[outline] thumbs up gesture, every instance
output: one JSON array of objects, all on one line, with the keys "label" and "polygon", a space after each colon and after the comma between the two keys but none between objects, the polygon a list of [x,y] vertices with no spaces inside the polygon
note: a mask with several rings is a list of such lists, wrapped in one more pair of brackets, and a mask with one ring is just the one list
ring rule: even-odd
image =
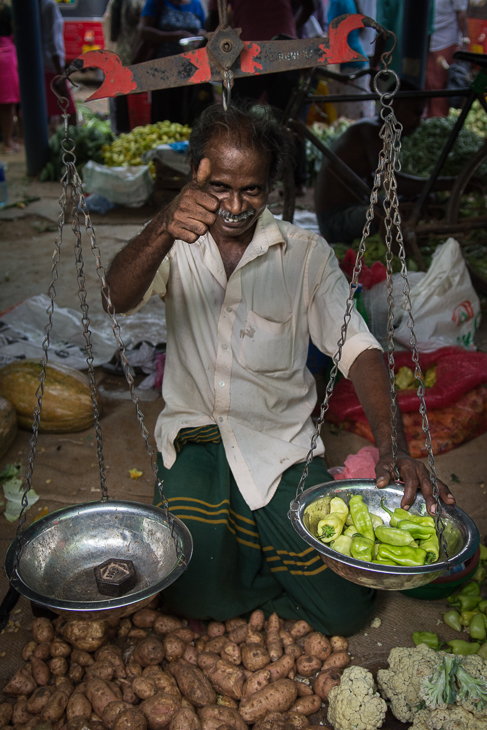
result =
[{"label": "thumbs up gesture", "polygon": [[163,214],[164,226],[168,234],[174,239],[180,239],[190,244],[195,242],[200,236],[204,235],[210,226],[214,223],[220,203],[217,197],[206,191],[207,185],[211,176],[211,164],[209,158],[203,158],[200,163],[197,171],[192,180],[183,188],[181,192],[166,209]]}]

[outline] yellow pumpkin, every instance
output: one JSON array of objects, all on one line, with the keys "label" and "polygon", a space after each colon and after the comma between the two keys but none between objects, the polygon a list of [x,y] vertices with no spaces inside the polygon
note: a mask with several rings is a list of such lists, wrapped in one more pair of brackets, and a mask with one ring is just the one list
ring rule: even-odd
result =
[{"label": "yellow pumpkin", "polygon": [[[91,395],[88,378],[76,370],[55,364],[48,364],[45,382],[39,431],[47,433],[61,433],[82,431],[93,425],[93,417]],[[37,402],[36,393],[39,383],[39,376],[42,370],[41,363],[36,360],[26,359],[13,362],[0,369],[0,396],[8,399],[16,409],[19,427],[29,430],[32,428],[34,408]]]}]

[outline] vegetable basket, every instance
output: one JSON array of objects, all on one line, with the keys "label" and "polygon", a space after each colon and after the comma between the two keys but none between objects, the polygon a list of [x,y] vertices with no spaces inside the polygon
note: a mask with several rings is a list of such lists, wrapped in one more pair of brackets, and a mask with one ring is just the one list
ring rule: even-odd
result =
[{"label": "vegetable basket", "polygon": [[[339,553],[326,545],[314,536],[312,531],[320,517],[320,503],[325,496],[338,496],[347,503],[353,495],[361,495],[370,511],[382,517],[385,524],[389,524],[389,516],[381,505],[381,499],[385,498],[385,502],[390,509],[399,508],[403,495],[403,490],[392,487],[378,490],[373,479],[350,479],[319,484],[304,491],[291,503],[289,516],[294,528],[301,538],[320,553],[327,566],[342,577],[357,584],[380,590],[403,590],[425,585],[438,578],[443,572],[464,562],[474,554],[479,544],[479,535],[477,527],[470,517],[460,509],[443,504],[443,517],[446,524],[444,534],[448,556],[440,555],[442,561],[421,566],[407,567],[383,565],[362,561]],[[423,496],[418,492],[415,500],[410,510],[411,514],[426,514],[426,507]]]}]

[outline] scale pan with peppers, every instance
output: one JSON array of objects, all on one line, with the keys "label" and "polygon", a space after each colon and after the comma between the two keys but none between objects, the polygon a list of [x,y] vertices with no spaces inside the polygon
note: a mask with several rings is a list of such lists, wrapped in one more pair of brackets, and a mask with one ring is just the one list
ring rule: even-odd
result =
[{"label": "scale pan with peppers", "polygon": [[[444,526],[442,537],[448,557],[442,548],[438,561],[420,566],[392,566],[366,562],[340,553],[320,541],[316,536],[316,526],[323,513],[323,502],[328,497],[339,497],[348,504],[352,496],[361,495],[370,512],[381,517],[386,525],[389,523],[389,515],[382,504],[392,511],[400,507],[403,490],[396,487],[389,487],[378,490],[373,479],[351,479],[331,482],[314,486],[304,491],[292,506],[290,513],[290,518],[296,531],[306,542],[320,553],[328,567],[344,578],[360,585],[382,590],[405,590],[422,586],[440,577],[444,571],[460,566],[474,554],[479,544],[479,535],[477,527],[471,518],[459,508],[442,504],[442,515]],[[409,511],[411,515],[426,515],[426,506],[422,496],[418,491],[415,501]]]},{"label": "scale pan with peppers", "polygon": [[[385,53],[382,59],[385,66],[374,79],[374,87],[380,98],[382,126],[380,136],[383,141],[362,236],[350,285],[343,322],[325,395],[297,491],[288,515],[297,533],[322,555],[324,561],[332,570],[348,580],[361,585],[381,590],[406,590],[428,584],[471,558],[479,546],[479,532],[473,520],[459,508],[443,503],[440,497],[425,400],[425,388],[414,329],[404,242],[402,232],[395,173],[400,170],[400,140],[402,127],[395,117],[392,106],[394,95],[399,87],[399,80],[395,73],[387,69],[389,59]],[[387,329],[387,349],[390,391],[392,475],[394,479],[390,487],[378,490],[374,479],[346,479],[323,484],[304,489],[308,471],[333,390],[343,347],[345,343],[370,227],[379,204],[382,203],[386,250],[388,322]],[[412,364],[417,382],[418,409],[421,414],[429,472],[436,509],[434,518],[426,514],[426,502],[419,490],[409,510],[396,519],[388,513],[399,509],[404,492],[397,465],[398,445],[398,427],[394,351],[394,327],[393,242],[398,256],[402,281],[403,307],[407,314]],[[345,517],[352,498],[354,506],[380,518],[388,529],[383,529],[361,520],[359,513],[350,528],[351,532],[342,536],[348,523],[337,521],[336,513],[327,526],[327,515],[335,497],[342,499],[335,504]],[[395,78],[395,89],[382,93],[378,91],[378,77],[390,74]],[[426,529],[420,530],[414,527],[414,522],[429,522]],[[361,535],[357,525],[364,526]],[[335,544],[329,539],[332,533]]]}]

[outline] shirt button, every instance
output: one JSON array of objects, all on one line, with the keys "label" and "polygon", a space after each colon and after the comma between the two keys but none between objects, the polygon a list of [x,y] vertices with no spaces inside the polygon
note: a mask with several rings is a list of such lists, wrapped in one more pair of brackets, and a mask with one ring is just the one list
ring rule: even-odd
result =
[{"label": "shirt button", "polygon": [[220,381],[220,384],[219,382],[220,387],[224,387],[225,386],[225,382],[224,381]]},{"label": "shirt button", "polygon": [[223,422],[224,418],[223,420],[223,417],[219,416],[221,417],[218,418],[219,422]]},{"label": "shirt button", "polygon": [[223,346],[222,344],[222,349],[225,350],[229,349],[228,348],[228,347],[225,343]]},{"label": "shirt button", "polygon": [[230,307],[225,308],[227,309],[227,312],[232,312],[232,308]]}]

